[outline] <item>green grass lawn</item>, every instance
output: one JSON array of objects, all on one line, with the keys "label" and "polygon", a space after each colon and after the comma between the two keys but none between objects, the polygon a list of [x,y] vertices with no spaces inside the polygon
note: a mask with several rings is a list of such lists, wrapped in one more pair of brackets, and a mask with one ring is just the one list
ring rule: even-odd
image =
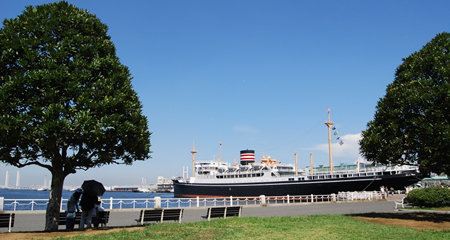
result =
[{"label": "green grass lawn", "polygon": [[[134,231],[122,231],[113,233],[90,236],[81,235],[70,239],[94,239],[98,240],[109,239],[190,239],[194,240],[205,239],[279,239],[287,240],[300,239],[316,240],[333,239],[418,239],[424,239],[428,240],[433,239],[450,239],[450,231],[426,231],[403,227],[388,226],[369,223],[357,220],[344,215],[312,215],[310,216],[284,217],[271,217],[263,218],[253,217],[237,218],[219,219],[208,221],[185,223],[162,223],[147,225],[144,230]],[[386,219],[386,221],[395,221],[395,219]]]}]

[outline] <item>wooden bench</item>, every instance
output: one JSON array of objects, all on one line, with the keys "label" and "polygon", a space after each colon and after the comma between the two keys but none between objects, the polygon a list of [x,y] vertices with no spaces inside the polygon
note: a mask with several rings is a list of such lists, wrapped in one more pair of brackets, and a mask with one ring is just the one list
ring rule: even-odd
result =
[{"label": "wooden bench", "polygon": [[[58,225],[66,225],[66,218],[67,220],[66,216],[67,212],[60,212],[59,216],[59,220]],[[76,212],[76,216],[75,219],[74,224],[78,224],[79,226],[81,219],[81,213],[82,215],[81,210],[80,212]]]},{"label": "wooden bench", "polygon": [[242,210],[242,206],[230,206],[226,207],[214,207],[208,208],[206,216],[202,216],[202,218],[207,219],[208,219],[209,222],[211,218],[222,218],[233,217],[235,216],[240,217],[241,215]]},{"label": "wooden bench", "polygon": [[15,213],[1,213],[0,216],[0,228],[8,228],[8,232],[11,232],[11,228],[15,226],[14,225]]},{"label": "wooden bench", "polygon": [[99,219],[99,226],[106,227],[106,226],[109,221],[110,211],[99,211],[98,214],[97,218]]},{"label": "wooden bench", "polygon": [[183,213],[183,209],[148,209],[144,210],[141,210],[140,213],[139,219],[134,220],[142,225],[146,223],[151,222],[155,222],[174,221],[180,223]]},{"label": "wooden bench", "polygon": [[[100,211],[102,212],[98,212],[100,217],[99,220],[99,225],[105,227],[109,221],[110,212],[108,211]],[[60,212],[59,217],[59,221],[58,225],[66,225],[66,212]],[[81,221],[81,217],[82,213],[80,210],[80,212],[76,212],[76,215],[74,223],[79,225]]]},{"label": "wooden bench", "polygon": [[401,206],[401,208],[404,208],[405,201],[406,197],[404,197],[400,200],[394,200],[395,206],[395,208],[397,211],[398,209],[399,211],[398,206]]}]

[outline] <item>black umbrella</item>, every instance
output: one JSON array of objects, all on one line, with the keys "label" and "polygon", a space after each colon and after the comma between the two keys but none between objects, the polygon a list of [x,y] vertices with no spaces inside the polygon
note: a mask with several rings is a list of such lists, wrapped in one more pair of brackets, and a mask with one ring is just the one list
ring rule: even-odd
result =
[{"label": "black umbrella", "polygon": [[95,195],[96,196],[101,196],[104,194],[105,190],[103,184],[94,180],[85,180],[82,185],[81,187],[83,190],[83,194]]}]

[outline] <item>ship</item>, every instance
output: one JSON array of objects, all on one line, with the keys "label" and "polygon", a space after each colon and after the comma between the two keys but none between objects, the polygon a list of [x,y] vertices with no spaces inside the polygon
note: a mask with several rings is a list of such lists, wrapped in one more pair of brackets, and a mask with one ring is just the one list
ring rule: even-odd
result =
[{"label": "ship", "polygon": [[382,186],[399,190],[418,182],[420,178],[420,173],[417,166],[400,165],[394,166],[373,165],[369,162],[357,162],[352,168],[335,166],[333,172],[327,171],[320,171],[320,168],[312,168],[312,174],[308,171],[295,171],[294,165],[284,165],[269,156],[263,156],[259,164],[248,159],[254,157],[254,150],[241,150],[241,165],[232,165],[215,161],[201,161],[195,164],[196,174],[193,178],[173,178],[174,192],[174,197],[186,198],[203,197],[258,197],[262,195],[267,196],[306,195],[315,194],[313,195],[329,194],[350,191],[379,191]]},{"label": "ship", "polygon": [[421,175],[418,167],[411,165],[392,165],[388,166],[379,164],[374,165],[370,162],[358,161],[351,167],[333,166],[331,150],[331,133],[330,128],[333,124],[330,120],[328,111],[328,122],[324,123],[328,126],[330,165],[326,168],[322,166],[318,168],[313,168],[311,153],[311,165],[309,170],[298,170],[297,156],[295,166],[291,164],[286,165],[268,156],[263,155],[260,162],[255,162],[255,150],[240,150],[240,163],[229,164],[221,161],[221,153],[217,161],[195,161],[195,143],[192,152],[192,159],[193,171],[191,177],[181,177],[173,178],[174,197],[185,198],[191,198],[200,197],[204,198],[227,197],[245,197],[301,195],[321,195],[352,191],[380,191],[382,186],[391,189],[402,190],[406,187],[416,183],[421,180]]},{"label": "ship", "polygon": [[159,176],[157,180],[157,185],[156,192],[161,193],[165,193],[174,192],[173,181],[169,178],[165,178],[161,176]]}]

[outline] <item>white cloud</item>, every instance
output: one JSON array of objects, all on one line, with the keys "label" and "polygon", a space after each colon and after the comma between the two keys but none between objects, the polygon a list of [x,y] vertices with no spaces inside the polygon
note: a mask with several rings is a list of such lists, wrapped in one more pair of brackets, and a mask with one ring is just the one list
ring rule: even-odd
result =
[{"label": "white cloud", "polygon": [[238,132],[247,133],[259,133],[260,131],[260,130],[248,127],[249,126],[233,126],[233,130]]},{"label": "white cloud", "polygon": [[[333,157],[343,157],[356,160],[359,158],[359,140],[362,138],[361,133],[357,133],[359,134],[348,134],[340,137],[339,141],[338,139],[332,137],[332,151]],[[328,143],[326,144],[320,144],[315,146],[312,150],[316,150],[326,152],[328,153],[329,149],[328,148]],[[343,144],[341,145],[338,143],[342,140]]]}]

